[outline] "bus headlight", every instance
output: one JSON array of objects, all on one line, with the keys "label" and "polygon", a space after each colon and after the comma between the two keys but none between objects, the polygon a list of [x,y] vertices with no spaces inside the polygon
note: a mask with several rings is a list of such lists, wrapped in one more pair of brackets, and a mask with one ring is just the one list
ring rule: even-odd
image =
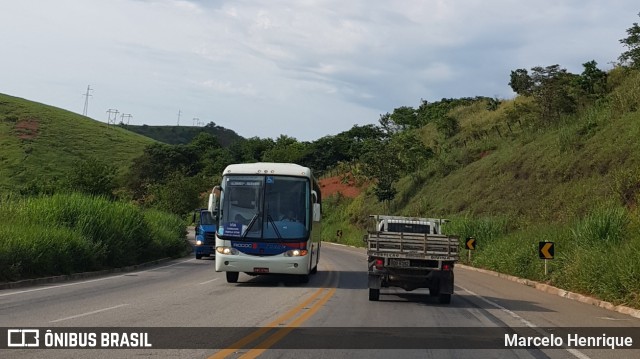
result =
[{"label": "bus headlight", "polygon": [[236,255],[239,253],[237,249],[230,247],[222,246],[218,246],[220,247],[216,247],[216,251],[221,254],[230,255]]},{"label": "bus headlight", "polygon": [[196,243],[196,245],[200,246],[201,244],[202,246],[202,241],[201,240],[197,240]]},{"label": "bus headlight", "polygon": [[308,251],[303,249],[295,249],[285,252],[285,256],[290,257],[304,256],[308,254]]}]

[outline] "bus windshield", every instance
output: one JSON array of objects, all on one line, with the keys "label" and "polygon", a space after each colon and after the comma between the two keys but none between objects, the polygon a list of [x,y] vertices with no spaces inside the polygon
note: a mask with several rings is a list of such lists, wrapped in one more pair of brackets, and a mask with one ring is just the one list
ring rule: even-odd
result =
[{"label": "bus windshield", "polygon": [[288,176],[230,175],[224,177],[220,201],[220,225],[218,231],[219,236],[228,239],[257,241],[304,240],[308,239],[310,224],[310,202],[311,198],[309,181],[307,178]]}]

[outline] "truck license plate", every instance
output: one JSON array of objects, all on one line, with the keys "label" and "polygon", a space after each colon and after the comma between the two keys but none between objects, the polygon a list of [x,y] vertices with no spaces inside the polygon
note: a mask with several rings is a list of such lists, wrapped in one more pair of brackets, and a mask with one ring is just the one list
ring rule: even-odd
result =
[{"label": "truck license plate", "polygon": [[410,260],[408,259],[401,259],[391,258],[390,260],[390,264],[391,266],[400,267],[409,267],[410,265]]},{"label": "truck license plate", "polygon": [[262,268],[254,267],[254,270],[252,270],[256,273],[269,273],[269,268]]}]

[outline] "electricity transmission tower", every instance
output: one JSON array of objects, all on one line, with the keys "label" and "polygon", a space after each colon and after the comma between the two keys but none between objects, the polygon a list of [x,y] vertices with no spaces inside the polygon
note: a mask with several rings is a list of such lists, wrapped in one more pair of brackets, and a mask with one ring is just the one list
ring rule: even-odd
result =
[{"label": "electricity transmission tower", "polygon": [[129,125],[130,120],[132,116],[131,114],[126,114],[122,113],[121,116],[121,121],[124,125],[125,121],[124,120],[126,117],[126,125]]},{"label": "electricity transmission tower", "polygon": [[85,99],[83,112],[83,116],[87,116],[88,112],[88,109],[89,97],[93,96],[90,93],[93,89],[90,88],[90,84],[89,86],[88,84],[86,92],[83,96],[85,97]]},{"label": "electricity transmission tower", "polygon": [[[112,122],[112,120],[114,125],[115,125],[117,118],[118,113],[121,113],[116,109],[110,109],[106,111],[108,115],[108,120],[107,124],[110,125]],[[111,118],[112,113],[113,115],[113,119]]]},{"label": "electricity transmission tower", "polygon": [[181,111],[180,109],[178,113],[177,126],[180,126],[180,121]]}]

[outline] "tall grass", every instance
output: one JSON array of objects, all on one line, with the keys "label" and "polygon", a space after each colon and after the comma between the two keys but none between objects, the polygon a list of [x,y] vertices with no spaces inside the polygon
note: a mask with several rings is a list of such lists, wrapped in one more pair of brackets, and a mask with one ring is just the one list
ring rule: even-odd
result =
[{"label": "tall grass", "polygon": [[157,211],[144,211],[132,204],[110,201],[104,198],[75,194],[57,194],[49,197],[23,198],[10,198],[3,201],[0,210],[0,216],[4,219],[0,226],[0,280],[13,280],[33,276],[63,274],[113,267],[121,267],[167,256],[178,256],[185,248],[185,223],[175,216]]},{"label": "tall grass", "polygon": [[[610,301],[640,307],[640,234],[637,221],[633,221],[628,210],[622,207],[603,206],[595,208],[584,217],[572,224],[551,223],[544,225],[527,226],[523,229],[509,226],[505,223],[503,218],[477,220],[465,218],[456,219],[446,227],[449,233],[460,233],[462,238],[471,237],[478,237],[478,247],[472,254],[471,264],[477,266],[525,278],[546,282],[570,290],[598,297]],[[555,258],[548,263],[548,275],[544,274],[544,261],[539,259],[538,242],[554,242]],[[462,261],[467,262],[463,249]]]}]

